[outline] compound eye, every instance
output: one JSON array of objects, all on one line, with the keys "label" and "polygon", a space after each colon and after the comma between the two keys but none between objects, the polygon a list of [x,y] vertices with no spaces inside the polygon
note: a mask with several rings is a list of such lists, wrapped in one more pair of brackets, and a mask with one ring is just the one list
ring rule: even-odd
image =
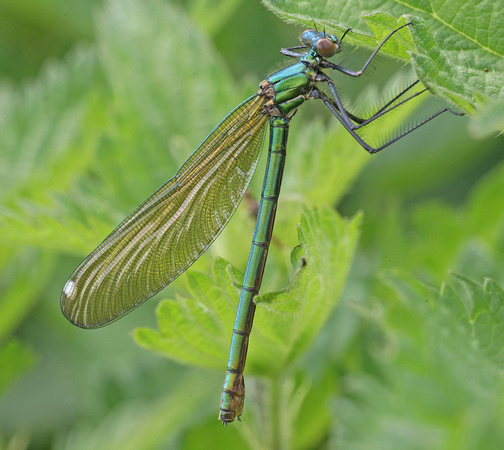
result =
[{"label": "compound eye", "polygon": [[331,39],[327,38],[322,38],[317,41],[316,46],[318,54],[324,58],[328,58],[331,57],[337,53],[337,47],[336,45]]}]

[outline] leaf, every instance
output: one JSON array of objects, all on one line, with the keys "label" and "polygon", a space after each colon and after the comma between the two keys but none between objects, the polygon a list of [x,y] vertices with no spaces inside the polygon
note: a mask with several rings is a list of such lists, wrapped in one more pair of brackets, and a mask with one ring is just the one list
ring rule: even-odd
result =
[{"label": "leaf", "polygon": [[[91,251],[128,212],[170,177],[218,121],[238,103],[228,71],[206,36],[194,27],[182,11],[171,5],[151,0],[144,2],[110,0],[97,20],[98,35],[96,47],[75,49],[64,61],[48,65],[36,82],[28,83],[20,93],[8,88],[0,92],[3,107],[0,117],[0,176],[2,180],[0,219],[0,242],[34,245],[83,254]],[[198,54],[198,71],[194,69],[192,54]]]},{"label": "leaf", "polygon": [[482,285],[458,275],[440,290],[425,285],[401,272],[385,275],[381,300],[374,305],[374,314],[369,314],[363,324],[364,336],[360,348],[368,350],[361,370],[347,375],[342,382],[342,396],[336,403],[337,419],[341,426],[335,436],[338,447],[351,449],[362,448],[463,448],[501,448],[504,443],[503,420],[504,383],[502,377],[503,364],[502,335],[504,323],[504,292],[493,282],[488,280]]},{"label": "leaf", "polygon": [[[20,92],[6,88],[1,91],[2,109],[0,120],[0,145],[3,149],[0,153],[0,176],[2,180],[2,189],[0,196],[2,202],[10,203],[24,197],[36,199],[47,203],[47,193],[54,190],[59,191],[66,190],[76,174],[89,164],[93,155],[92,146],[96,137],[96,127],[101,118],[94,115],[97,111],[93,109],[99,96],[95,90],[97,80],[96,61],[91,52],[84,48],[76,48],[69,63],[53,63],[47,66],[37,81],[26,85]],[[89,135],[81,128],[86,124],[90,127],[85,129]]]},{"label": "leaf", "polygon": [[464,289],[463,294],[465,298],[464,305],[470,320],[470,327],[473,340],[473,346],[492,360],[500,367],[504,367],[504,350],[503,346],[504,338],[504,291],[494,280],[486,279],[482,285],[455,273],[454,277]]},{"label": "leaf", "polygon": [[298,228],[299,241],[303,249],[306,265],[299,270],[289,289],[275,293],[262,294],[257,300],[258,306],[256,312],[257,324],[251,339],[247,370],[264,374],[273,372],[280,373],[309,348],[338,302],[340,293],[348,272],[357,241],[360,216],[347,221],[341,218],[329,208],[315,208],[304,213]]},{"label": "leaf", "polygon": [[[473,3],[463,0],[446,3],[429,3],[418,0],[406,4],[402,2],[384,2],[380,0],[353,2],[350,8],[346,2],[335,0],[328,2],[306,2],[299,0],[288,2],[277,0],[263,0],[264,4],[285,20],[312,27],[313,22],[340,35],[349,27],[354,31],[348,35],[348,42],[370,48],[376,46],[386,33],[404,22],[395,22],[391,17],[403,17],[414,24],[408,28],[415,44],[408,48],[415,69],[422,82],[438,96],[455,104],[473,116],[491,101],[502,103],[504,98],[504,43],[502,27],[499,26],[501,13],[504,7],[504,1],[487,2],[476,7]],[[405,59],[404,46],[386,47],[381,53]],[[503,115],[499,112],[499,118],[492,121],[503,131]],[[364,24],[370,27],[377,39],[372,38]],[[375,13],[376,9],[387,13]]]},{"label": "leaf", "polygon": [[26,85],[19,93],[9,89],[2,90],[0,94],[4,99],[4,115],[0,121],[0,145],[3,150],[0,155],[0,174],[3,183],[0,195],[0,241],[9,245],[31,244],[51,249],[73,249],[69,242],[76,237],[81,240],[82,215],[78,217],[77,224],[71,222],[68,205],[58,201],[57,197],[63,194],[72,197],[72,205],[79,204],[85,196],[74,191],[74,183],[92,166],[103,122],[103,100],[95,57],[89,49],[77,48],[67,61],[48,65],[37,81]]},{"label": "leaf", "polygon": [[[411,53],[413,63],[419,77],[425,85],[429,86],[432,92],[439,97],[450,101],[473,116],[482,107],[484,103],[496,99],[500,103],[504,98],[504,65],[502,61],[504,54],[504,45],[499,45],[498,36],[489,36],[491,23],[484,20],[471,24],[467,27],[458,21],[450,24],[450,29],[444,33],[434,35],[437,30],[425,21],[412,18],[414,25],[410,28],[415,40],[416,50]],[[481,27],[484,31],[482,36],[474,27]],[[489,20],[496,16],[494,12],[488,16]]]}]

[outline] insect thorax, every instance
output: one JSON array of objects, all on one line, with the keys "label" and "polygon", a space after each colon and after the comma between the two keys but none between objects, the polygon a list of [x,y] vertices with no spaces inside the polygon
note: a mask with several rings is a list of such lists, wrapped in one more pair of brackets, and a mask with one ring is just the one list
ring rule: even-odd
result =
[{"label": "insect thorax", "polygon": [[265,97],[264,113],[271,116],[291,116],[304,101],[308,99],[315,83],[317,73],[317,69],[304,62],[298,62],[279,71],[269,76],[260,83],[260,88],[257,94]]}]

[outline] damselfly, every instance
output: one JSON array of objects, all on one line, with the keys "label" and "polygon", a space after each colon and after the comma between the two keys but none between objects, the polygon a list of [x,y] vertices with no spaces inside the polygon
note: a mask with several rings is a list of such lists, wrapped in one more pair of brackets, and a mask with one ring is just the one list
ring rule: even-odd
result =
[{"label": "damselfly", "polygon": [[[248,345],[255,309],[254,297],[260,288],[273,228],[284,165],[290,120],[305,100],[319,99],[368,153],[376,153],[444,112],[460,115],[448,108],[444,108],[380,146],[372,147],[358,135],[357,131],[425,91],[406,95],[418,81],[414,82],[367,119],[358,117],[345,109],[333,81],[323,70],[335,70],[352,77],[361,77],[384,43],[408,23],[391,32],[379,45],[359,71],[352,71],[327,60],[342,50],[341,42],[350,30],[346,31],[341,38],[311,29],[301,34],[302,45],[281,50],[281,54],[297,59],[295,63],[271,75],[261,82],[258,92],[239,105],[218,125],[172,178],[147,199],[114,230],[77,268],[66,283],[61,296],[61,307],[64,315],[74,324],[83,328],[96,328],[109,324],[131,311],[173,281],[201,256],[227,224],[245,194],[257,165],[268,123],[270,132],[267,164],[255,230],[234,326],[227,370],[221,401],[219,419],[226,425],[243,413],[245,389],[243,375]],[[320,86],[326,86],[330,94],[324,92]]]}]

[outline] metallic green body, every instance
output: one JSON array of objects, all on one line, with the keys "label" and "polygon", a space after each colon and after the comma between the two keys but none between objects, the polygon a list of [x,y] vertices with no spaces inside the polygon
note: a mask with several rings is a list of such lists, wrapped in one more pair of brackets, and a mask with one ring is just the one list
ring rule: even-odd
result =
[{"label": "metallic green body", "polygon": [[273,74],[263,81],[258,95],[268,98],[265,107],[265,112],[270,115],[270,136],[267,163],[256,225],[234,326],[228,363],[221,401],[219,419],[227,424],[243,413],[245,390],[243,375],[255,310],[254,296],[259,293],[272,234],[285,162],[289,123],[296,110],[309,96],[310,88],[314,83],[314,72],[310,65],[299,62]]},{"label": "metallic green body", "polygon": [[254,296],[258,294],[263,275],[272,234],[285,160],[289,118],[278,117],[270,119],[270,141],[267,164],[257,220],[247,267],[234,326],[226,377],[222,394],[219,419],[226,423],[233,421],[236,416],[240,416],[243,410],[244,398],[245,391],[243,377],[250,333],[252,328],[255,309]]}]

